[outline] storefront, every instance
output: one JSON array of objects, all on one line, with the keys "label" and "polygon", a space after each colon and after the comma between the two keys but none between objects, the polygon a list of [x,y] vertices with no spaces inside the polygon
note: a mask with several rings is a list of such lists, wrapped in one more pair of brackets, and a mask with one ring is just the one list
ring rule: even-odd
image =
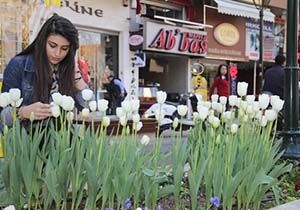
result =
[{"label": "storefront", "polygon": [[[6,15],[5,19],[1,18],[1,36],[0,40],[1,54],[0,74],[2,74],[5,67],[10,59],[19,52],[33,40],[44,22],[48,18],[54,13],[56,13],[67,18],[75,24],[79,32],[80,47],[77,54],[77,60],[84,64],[89,69],[91,81],[90,86],[97,92],[101,92],[104,69],[108,68],[114,72],[114,74],[122,80],[127,88],[129,88],[130,78],[129,79],[130,63],[129,48],[128,44],[129,30],[129,10],[128,5],[123,5],[123,2],[118,0],[107,1],[103,0],[83,1],[79,2],[74,0],[63,0],[60,7],[48,7],[42,3],[30,4],[25,1],[22,3],[13,2],[1,5],[1,9],[7,13],[1,12],[1,16]],[[20,17],[16,14],[25,14]]]},{"label": "storefront", "polygon": [[169,93],[187,93],[191,91],[191,76],[190,57],[202,57],[206,55],[207,51],[207,39],[206,32],[202,31],[169,25],[164,24],[160,22],[147,21],[144,26],[144,42],[143,49],[146,55],[146,66],[139,69],[139,97],[151,97],[155,96],[155,92],[158,90],[163,90]]}]

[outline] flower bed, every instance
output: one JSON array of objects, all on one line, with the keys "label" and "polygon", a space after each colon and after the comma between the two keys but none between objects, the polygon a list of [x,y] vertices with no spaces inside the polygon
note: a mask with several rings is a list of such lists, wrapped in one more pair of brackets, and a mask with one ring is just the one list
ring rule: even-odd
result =
[{"label": "flower bed", "polygon": [[[53,105],[58,114],[45,126],[38,126],[27,131],[22,127],[18,119],[14,118],[13,124],[9,129],[6,125],[1,136],[4,153],[4,157],[1,163],[1,173],[5,187],[5,200],[0,201],[3,206],[11,204],[20,209],[25,207],[33,209],[113,209],[168,209],[168,206],[174,209],[215,209],[221,207],[225,210],[236,209],[259,209],[262,200],[267,192],[272,192],[279,202],[278,177],[291,170],[291,166],[278,161],[282,154],[279,150],[280,141],[274,141],[274,132],[276,128],[276,116],[283,104],[278,98],[272,98],[272,109],[267,109],[270,99],[262,95],[257,103],[253,97],[240,94],[242,98],[238,99],[234,96],[229,97],[230,111],[225,111],[226,99],[220,97],[219,102],[215,95],[212,102],[202,102],[198,104],[198,112],[194,113],[195,127],[190,131],[187,142],[182,142],[180,134],[173,132],[171,151],[167,154],[161,154],[162,139],[158,134],[150,150],[145,150],[145,145],[149,144],[149,137],[145,136],[138,140],[137,133],[141,128],[140,118],[137,113],[138,107],[138,101],[125,101],[117,111],[120,122],[121,135],[113,140],[106,134],[106,130],[110,123],[109,119],[103,114],[102,123],[96,130],[93,124],[88,128],[84,126],[74,127],[71,111],[72,107],[58,104]],[[99,102],[82,111],[83,117],[87,117],[98,108],[99,111],[105,113],[107,106],[106,102]],[[187,106],[178,106],[178,113],[183,118],[187,112]],[[164,103],[166,94],[159,91],[158,96],[158,104]],[[159,108],[156,113],[158,124],[164,117],[163,111]],[[173,128],[181,127],[181,119],[176,119],[173,124]],[[17,103],[13,102],[14,111],[12,116],[16,116],[16,109]],[[127,123],[130,118],[133,122],[133,126],[128,128]],[[167,156],[171,156],[171,163],[166,161]],[[68,109],[63,110],[59,107]]]}]

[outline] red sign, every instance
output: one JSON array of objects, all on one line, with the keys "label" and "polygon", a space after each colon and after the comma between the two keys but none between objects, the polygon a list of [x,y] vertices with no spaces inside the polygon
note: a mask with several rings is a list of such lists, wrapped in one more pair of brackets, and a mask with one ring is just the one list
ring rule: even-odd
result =
[{"label": "red sign", "polygon": [[229,73],[231,77],[231,78],[235,79],[237,77],[238,71],[237,66],[233,65],[235,66],[230,66]]},{"label": "red sign", "polygon": [[146,29],[146,49],[149,50],[159,51],[171,53],[183,54],[187,54],[197,56],[204,56],[207,52],[208,47],[207,42],[207,37],[206,32],[202,31],[190,30],[185,28],[166,25],[162,25],[150,22],[148,22]]}]

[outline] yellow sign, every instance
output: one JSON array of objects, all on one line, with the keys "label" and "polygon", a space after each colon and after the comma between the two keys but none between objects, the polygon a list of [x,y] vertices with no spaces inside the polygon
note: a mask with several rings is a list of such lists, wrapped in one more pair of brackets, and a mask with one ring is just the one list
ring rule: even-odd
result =
[{"label": "yellow sign", "polygon": [[220,23],[214,30],[214,38],[221,44],[225,46],[233,46],[238,43],[239,39],[240,39],[240,35],[238,30],[237,27],[232,24],[228,23]]},{"label": "yellow sign", "polygon": [[46,7],[52,7],[50,6],[59,7],[61,5],[61,1],[59,0],[44,0],[44,5],[45,3]]}]

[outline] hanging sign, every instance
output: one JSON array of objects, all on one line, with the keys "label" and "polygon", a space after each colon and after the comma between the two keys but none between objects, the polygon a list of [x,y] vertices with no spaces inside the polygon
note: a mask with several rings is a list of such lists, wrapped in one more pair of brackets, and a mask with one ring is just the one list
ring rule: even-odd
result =
[{"label": "hanging sign", "polygon": [[132,46],[137,46],[143,43],[144,39],[143,36],[136,34],[132,35],[129,37],[129,44]]}]

